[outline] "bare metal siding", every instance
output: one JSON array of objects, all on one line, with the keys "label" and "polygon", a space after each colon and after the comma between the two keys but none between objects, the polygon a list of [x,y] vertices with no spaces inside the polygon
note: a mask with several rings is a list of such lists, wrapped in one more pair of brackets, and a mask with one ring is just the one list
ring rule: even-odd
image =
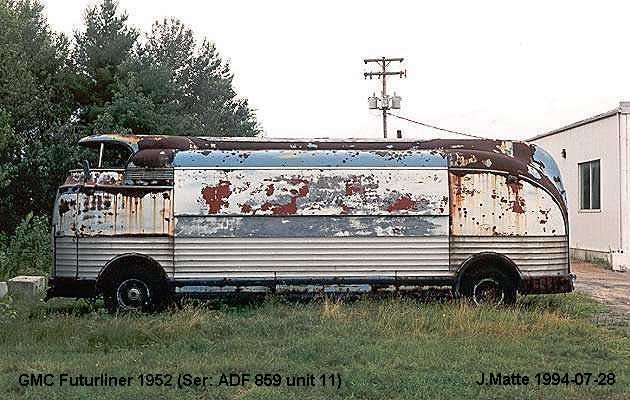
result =
[{"label": "bare metal siding", "polygon": [[267,278],[338,277],[451,276],[449,269],[449,245],[447,236],[423,237],[384,237],[272,238],[175,238],[175,279]]},{"label": "bare metal siding", "polygon": [[104,236],[102,237],[80,237],[79,242],[78,260],[79,268],[79,278],[90,279],[96,278],[103,267],[112,259],[118,255],[132,253],[139,253],[151,257],[161,265],[169,276],[172,270],[173,265],[172,250],[172,238],[165,236]]},{"label": "bare metal siding", "polygon": [[451,236],[451,253],[450,262],[452,271],[456,271],[466,259],[475,254],[482,252],[493,252],[505,255],[513,261],[524,275],[529,277],[566,275],[568,271],[569,254],[568,253],[567,236]]},{"label": "bare metal siding", "polygon": [[71,236],[55,237],[55,276],[62,277],[75,277],[77,265],[76,238]]},{"label": "bare metal siding", "polygon": [[507,182],[509,177],[490,172],[461,175],[451,172],[450,179],[451,235],[463,236],[565,236],[565,220],[561,209],[554,200],[553,196],[542,187],[523,180],[511,183]]}]

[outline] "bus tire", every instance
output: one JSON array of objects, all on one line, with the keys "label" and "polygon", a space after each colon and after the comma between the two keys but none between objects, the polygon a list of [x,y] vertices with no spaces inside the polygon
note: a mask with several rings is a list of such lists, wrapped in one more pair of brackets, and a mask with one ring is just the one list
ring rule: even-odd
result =
[{"label": "bus tire", "polygon": [[512,281],[509,276],[496,267],[488,267],[486,268],[476,269],[467,273],[462,279],[460,293],[470,300],[474,305],[494,305],[513,304],[516,302],[517,288],[515,282]]},{"label": "bus tire", "polygon": [[118,276],[109,283],[103,293],[105,305],[108,310],[113,313],[117,312],[150,312],[160,310],[166,303],[166,292],[163,284],[160,279],[155,277],[148,273],[140,271],[129,271]]}]

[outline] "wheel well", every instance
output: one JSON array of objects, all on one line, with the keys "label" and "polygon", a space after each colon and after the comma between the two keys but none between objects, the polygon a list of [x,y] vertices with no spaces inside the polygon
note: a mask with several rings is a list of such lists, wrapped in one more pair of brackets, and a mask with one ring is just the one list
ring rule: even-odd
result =
[{"label": "wheel well", "polygon": [[522,278],[519,270],[515,263],[506,256],[501,254],[488,252],[489,253],[480,253],[475,255],[464,261],[458,272],[455,290],[459,293],[462,282],[471,274],[489,267],[492,266],[507,274],[509,278],[515,282],[516,287],[518,287]]},{"label": "wheel well", "polygon": [[100,293],[120,274],[131,270],[139,274],[145,274],[155,278],[166,284],[167,277],[165,271],[159,263],[150,257],[137,253],[130,253],[118,256],[108,262],[98,275],[96,286],[97,292]]}]

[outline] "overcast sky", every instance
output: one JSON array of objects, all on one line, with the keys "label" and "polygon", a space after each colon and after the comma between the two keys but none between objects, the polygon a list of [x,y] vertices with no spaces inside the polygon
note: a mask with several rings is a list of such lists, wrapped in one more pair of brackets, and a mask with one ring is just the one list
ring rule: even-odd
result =
[{"label": "overcast sky", "polygon": [[[417,1],[258,1],[120,0],[120,6],[127,10],[131,24],[147,32],[155,19],[174,16],[185,22],[199,35],[214,41],[222,56],[231,61],[238,93],[249,99],[268,137],[382,137],[380,112],[367,110],[367,96],[380,90],[380,81],[363,79],[363,72],[369,70],[361,60],[370,57],[403,57],[408,79],[388,78],[388,85],[403,97],[401,115],[443,127],[489,137],[523,139],[614,108],[620,100],[630,100],[630,52],[627,47],[630,1],[596,1]],[[81,28],[83,9],[95,0],[44,0],[50,24],[56,30],[68,32]],[[390,134],[401,128],[405,137],[453,137],[447,134],[389,118]]]}]

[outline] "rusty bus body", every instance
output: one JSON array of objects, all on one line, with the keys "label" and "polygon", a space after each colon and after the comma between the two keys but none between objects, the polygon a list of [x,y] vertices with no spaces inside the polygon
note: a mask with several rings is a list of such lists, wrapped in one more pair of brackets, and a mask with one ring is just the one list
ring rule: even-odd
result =
[{"label": "rusty bus body", "polygon": [[293,141],[165,136],[98,135],[82,139],[80,144],[88,146],[123,146],[131,154],[124,168],[72,171],[59,190],[53,214],[54,264],[48,296],[93,297],[102,294],[111,308],[146,308],[191,288],[296,285],[450,285],[458,292],[479,300],[514,301],[516,294],[569,292],[573,288],[569,266],[567,209],[558,168],[552,158],[538,147],[521,142],[482,140],[377,141]]}]

